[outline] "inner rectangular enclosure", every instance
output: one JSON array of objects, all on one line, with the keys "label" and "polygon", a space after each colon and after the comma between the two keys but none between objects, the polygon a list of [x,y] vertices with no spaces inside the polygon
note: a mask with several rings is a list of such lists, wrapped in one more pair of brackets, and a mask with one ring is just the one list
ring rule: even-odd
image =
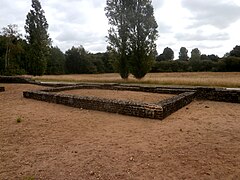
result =
[{"label": "inner rectangular enclosure", "polygon": [[97,89],[77,89],[73,90],[70,90],[58,92],[58,94],[78,95],[83,96],[88,96],[101,98],[112,99],[116,99],[126,101],[132,101],[146,103],[157,103],[163,100],[168,99],[174,96],[173,94],[164,94],[145,92],[134,91],[120,90],[115,90]]},{"label": "inner rectangular enclosure", "polygon": [[194,99],[195,95],[195,91],[188,92],[176,89],[171,89],[155,87],[131,86],[124,85],[106,84],[90,84],[80,84],[82,85],[67,86],[42,90],[38,91],[27,91],[23,92],[24,97],[48,102],[53,103],[61,104],[73,107],[94,110],[116,113],[127,115],[154,119],[158,119],[162,120],[167,116],[179,109],[188,104]]}]

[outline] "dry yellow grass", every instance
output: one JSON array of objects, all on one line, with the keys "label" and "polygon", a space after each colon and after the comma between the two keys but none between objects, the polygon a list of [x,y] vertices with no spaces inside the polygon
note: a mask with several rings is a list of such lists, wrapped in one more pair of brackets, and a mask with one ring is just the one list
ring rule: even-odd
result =
[{"label": "dry yellow grass", "polygon": [[93,82],[116,83],[134,83],[143,84],[166,85],[171,85],[194,86],[201,86],[224,87],[240,87],[240,72],[196,72],[192,73],[150,73],[146,75],[142,80],[138,80],[130,76],[128,80],[124,80],[120,78],[119,74],[115,73],[107,74],[94,74],[64,75],[48,75],[31,77],[36,80],[47,81],[51,81],[74,82]]}]

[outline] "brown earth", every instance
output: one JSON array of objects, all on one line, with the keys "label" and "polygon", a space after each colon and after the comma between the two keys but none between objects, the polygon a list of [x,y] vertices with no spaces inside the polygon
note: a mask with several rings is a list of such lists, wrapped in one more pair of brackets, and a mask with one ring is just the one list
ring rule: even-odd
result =
[{"label": "brown earth", "polygon": [[[89,179],[214,179],[240,179],[240,104],[236,104],[208,101],[195,101],[168,117],[162,121],[139,118],[103,112],[84,110],[23,98],[22,91],[29,89],[42,89],[42,87],[30,85],[3,84],[7,92],[0,92],[0,179]],[[17,119],[22,122],[17,124]]]},{"label": "brown earth", "polygon": [[77,90],[71,90],[59,92],[61,94],[68,94],[86,96],[90,96],[103,98],[114,99],[125,100],[130,101],[141,102],[152,103],[156,103],[164,99],[170,98],[174,95],[166,94],[148,93],[144,92],[124,91],[116,90],[111,90],[93,89],[79,89]]}]

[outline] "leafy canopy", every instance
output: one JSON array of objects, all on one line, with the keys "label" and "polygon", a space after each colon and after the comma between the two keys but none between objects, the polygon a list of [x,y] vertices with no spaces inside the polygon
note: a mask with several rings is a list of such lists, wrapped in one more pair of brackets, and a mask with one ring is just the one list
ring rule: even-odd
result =
[{"label": "leafy canopy", "polygon": [[188,51],[186,47],[181,47],[180,49],[179,56],[179,60],[186,61],[190,60],[189,59],[188,55]]},{"label": "leafy canopy", "polygon": [[32,8],[28,14],[27,15],[25,27],[26,34],[27,32],[26,38],[29,44],[29,50],[28,54],[29,64],[28,71],[29,69],[30,74],[37,75],[41,75],[45,72],[47,65],[47,57],[49,53],[49,47],[51,43],[47,30],[48,30],[48,24],[43,10],[39,1],[37,0],[32,0]]},{"label": "leafy canopy", "polygon": [[137,78],[139,79],[145,76],[145,75],[151,68],[155,57],[156,51],[156,46],[155,41],[157,38],[157,27],[158,27],[153,14],[153,7],[150,0],[107,0],[107,5],[105,9],[110,26],[108,39],[109,43],[109,47],[115,55],[117,62],[117,67],[120,74],[122,78],[127,78],[130,72]]}]

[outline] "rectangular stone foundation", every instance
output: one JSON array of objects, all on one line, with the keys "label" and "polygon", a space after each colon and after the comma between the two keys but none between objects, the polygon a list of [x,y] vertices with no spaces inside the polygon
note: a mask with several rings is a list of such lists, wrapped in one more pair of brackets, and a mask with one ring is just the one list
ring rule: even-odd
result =
[{"label": "rectangular stone foundation", "polygon": [[[220,101],[236,103],[240,103],[240,90],[228,90],[225,88],[212,88],[198,87],[188,88],[166,87],[156,87],[138,86],[132,85],[110,84],[75,84],[77,85],[68,86],[46,89],[38,91],[26,91],[22,93],[24,97],[52,103],[62,104],[73,107],[86,109],[93,110],[103,111],[113,113],[117,113],[127,115],[161,120],[183,107],[190,103],[195,99]],[[73,90],[75,89],[97,89],[120,90],[136,91],[156,93],[175,94],[172,98],[166,99],[157,103],[142,103],[131,101],[126,101],[113,99],[109,99],[93,97],[72,95],[59,94],[55,93],[67,90]]]},{"label": "rectangular stone foundation", "polygon": [[[93,97],[72,95],[58,94],[54,93],[66,90],[81,89],[103,89],[122,90],[137,89],[138,87],[118,86],[94,85],[75,85],[77,86],[72,86],[56,88],[42,90],[40,91],[26,91],[22,93],[25,98],[29,98],[47,102],[61,104],[73,107],[86,109],[93,110],[103,111],[107,112],[133,116],[145,118],[157,119],[161,120],[186,105],[190,103],[194,98],[195,92],[186,92],[176,95],[173,97],[155,104],[156,103],[143,103],[131,101],[126,101],[113,99],[109,99]],[[151,92],[152,88],[145,88],[141,87],[136,91]],[[162,90],[161,88],[160,92],[167,92],[169,93],[169,89]],[[153,92],[157,93],[156,90]],[[170,91],[171,92],[177,92],[175,91]]]},{"label": "rectangular stone foundation", "polygon": [[68,95],[51,93],[39,91],[28,91],[23,93],[24,97],[38,100],[47,102],[61,104],[77,108],[81,108],[85,109],[103,111],[112,113],[116,113],[133,116],[155,119],[163,119],[163,111],[162,107],[155,104],[135,103],[135,102],[105,99],[93,97],[83,96]]}]

